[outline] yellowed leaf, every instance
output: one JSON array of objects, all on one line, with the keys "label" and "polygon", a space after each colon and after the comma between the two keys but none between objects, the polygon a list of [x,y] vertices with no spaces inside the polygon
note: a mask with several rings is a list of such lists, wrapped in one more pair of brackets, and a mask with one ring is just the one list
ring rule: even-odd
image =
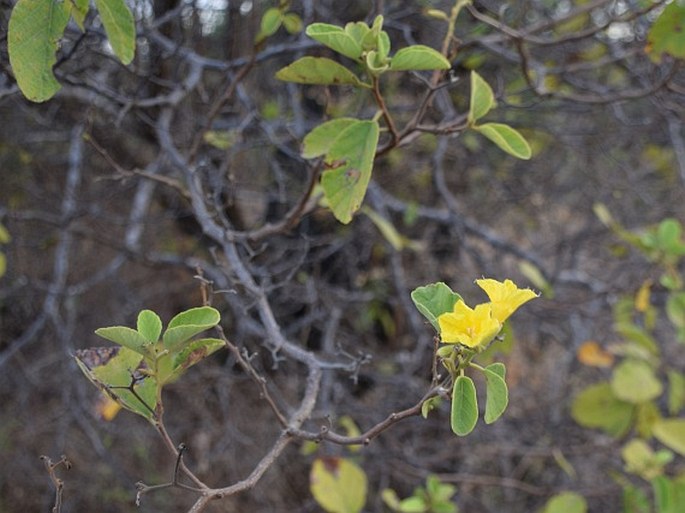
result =
[{"label": "yellowed leaf", "polygon": [[585,365],[597,367],[609,367],[613,365],[614,361],[614,356],[610,353],[601,348],[601,346],[595,341],[587,340],[579,348],[577,352],[577,357],[579,361]]},{"label": "yellowed leaf", "polygon": [[640,312],[646,312],[650,306],[651,288],[652,284],[652,280],[645,280],[644,282],[636,294],[635,299],[635,309]]},{"label": "yellowed leaf", "polygon": [[95,405],[95,411],[98,416],[102,419],[108,422],[112,421],[116,416],[122,407],[119,403],[114,400],[107,395],[103,393],[99,398]]}]

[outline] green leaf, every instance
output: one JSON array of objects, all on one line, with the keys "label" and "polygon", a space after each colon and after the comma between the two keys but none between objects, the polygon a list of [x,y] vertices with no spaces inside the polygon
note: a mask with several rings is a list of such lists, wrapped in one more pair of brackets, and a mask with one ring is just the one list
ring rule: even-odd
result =
[{"label": "green leaf", "polygon": [[412,496],[405,499],[401,500],[399,504],[398,511],[402,513],[423,513],[429,511],[429,507],[423,497],[416,496]]},{"label": "green leaf", "polygon": [[456,379],[453,386],[451,416],[451,427],[453,432],[459,436],[464,436],[470,433],[475,427],[478,417],[478,410],[475,386],[472,379],[463,375],[459,375]]},{"label": "green leaf", "polygon": [[478,131],[497,145],[502,150],[520,159],[526,160],[530,159],[532,155],[532,151],[530,146],[524,137],[515,129],[505,124],[497,123],[488,123],[471,127]]},{"label": "green leaf", "polygon": [[685,456],[685,419],[662,419],[654,424],[653,429],[653,434],[656,439],[682,456]]},{"label": "green leaf", "polygon": [[642,403],[657,398],[662,392],[662,386],[660,381],[649,364],[640,360],[630,359],[626,359],[615,368],[612,376],[611,385],[613,393],[618,399],[633,403]]},{"label": "green leaf", "polygon": [[152,343],[147,338],[137,331],[131,328],[123,326],[115,326],[113,327],[105,327],[95,330],[96,335],[116,343],[133,351],[141,355],[147,355],[148,353],[146,347]]},{"label": "green leaf", "polygon": [[413,45],[399,50],[392,58],[390,65],[390,71],[425,70],[445,70],[450,68],[450,62],[440,53],[432,48],[422,45]]},{"label": "green leaf", "polygon": [[418,249],[422,247],[419,243],[410,240],[400,234],[390,220],[385,218],[372,209],[367,207],[362,207],[362,211],[374,224],[379,231],[387,241],[396,251],[400,251],[406,247],[414,249]]},{"label": "green leaf", "polygon": [[[658,355],[659,351],[658,344],[650,334],[642,327],[635,324],[631,321],[621,321],[614,324],[614,330],[621,336],[626,339],[636,343],[639,347],[635,349],[643,349],[647,352],[646,357],[650,354]],[[631,316],[632,314],[632,302],[631,304]]]},{"label": "green leaf", "polygon": [[448,501],[456,492],[456,488],[454,485],[446,483],[442,483],[438,477],[434,475],[429,475],[426,480],[426,490],[433,501]]},{"label": "green leaf", "polygon": [[502,363],[498,362],[490,364],[485,369],[498,375],[501,379],[505,380],[506,376],[506,366]]},{"label": "green leaf", "polygon": [[225,346],[224,341],[216,338],[206,338],[193,341],[174,357],[172,364],[173,371],[171,375],[171,380],[175,380],[189,368]]},{"label": "green leaf", "polygon": [[643,439],[633,439],[626,444],[621,450],[621,454],[625,464],[625,471],[639,476],[646,480],[652,479],[663,473],[663,467],[669,461],[661,461],[649,445]]},{"label": "green leaf", "polygon": [[653,401],[646,401],[648,402],[643,402],[636,405],[636,412],[635,429],[638,435],[646,439],[651,437],[654,424],[662,418],[659,408]]},{"label": "green leaf", "polygon": [[274,7],[266,10],[261,19],[259,32],[255,38],[255,42],[259,43],[260,42],[277,32],[283,21],[283,12],[278,8]]},{"label": "green leaf", "polygon": [[216,325],[220,322],[220,314],[215,308],[207,306],[202,306],[189,309],[182,312],[173,317],[169,323],[167,328],[173,328],[181,326],[203,326],[207,329]]},{"label": "green leaf", "polygon": [[657,509],[657,513],[682,513],[685,509],[685,486],[682,480],[682,474],[680,478],[670,479],[664,476],[659,476],[651,481],[654,493]]},{"label": "green leaf", "polygon": [[573,399],[571,414],[575,421],[582,426],[592,428],[598,428],[615,437],[623,436],[630,428],[632,424],[635,408],[632,404],[616,398],[609,383],[599,383],[586,388]]},{"label": "green leaf", "polygon": [[163,385],[174,382],[192,366],[206,358],[226,345],[222,340],[214,338],[205,338],[189,341],[184,347],[183,343],[179,348],[178,352],[166,352],[157,357],[157,380]]},{"label": "green leaf", "polygon": [[308,26],[305,33],[310,37],[320,42],[326,46],[339,53],[352,59],[358,60],[361,55],[362,51],[361,43],[354,38],[342,28],[338,26],[322,23],[315,23]]},{"label": "green leaf", "polygon": [[137,331],[151,343],[156,343],[159,339],[162,328],[162,321],[156,313],[150,310],[144,310],[139,313],[137,321]]},{"label": "green leaf", "polygon": [[628,484],[623,485],[623,513],[651,513],[651,509],[650,502],[646,494],[640,489],[635,486]]},{"label": "green leaf", "polygon": [[668,399],[668,410],[671,415],[675,415],[679,413],[685,405],[685,375],[675,370],[668,371],[669,392]]},{"label": "green leaf", "polygon": [[375,76],[378,76],[388,70],[388,63],[387,59],[381,58],[380,54],[375,50],[370,50],[366,55],[365,61],[368,72]]},{"label": "green leaf", "polygon": [[7,263],[6,258],[4,254],[0,252],[0,277],[4,276],[6,272],[7,267]]},{"label": "green leaf", "polygon": [[666,313],[671,323],[677,328],[685,328],[685,292],[670,293],[666,305]]},{"label": "green leaf", "polygon": [[379,125],[374,119],[370,121],[359,121],[346,128],[333,143],[326,157],[325,163],[329,167],[324,172],[321,180],[324,193],[335,216],[339,221],[345,224],[349,223],[353,215],[360,207],[366,192],[370,179],[379,136]]},{"label": "green leaf", "polygon": [[390,508],[394,510],[398,510],[400,502],[399,498],[394,490],[386,488],[381,491],[381,497],[384,503]]},{"label": "green leaf", "polygon": [[661,249],[666,250],[671,247],[676,246],[679,241],[680,243],[682,228],[680,224],[676,219],[668,218],[660,222],[657,228],[656,234],[658,245]]},{"label": "green leaf", "polygon": [[454,292],[443,282],[439,282],[416,288],[411,294],[411,298],[419,312],[428,319],[437,332],[439,332],[439,326],[437,318],[444,313],[451,312],[456,302],[462,299],[460,295]]},{"label": "green leaf", "polygon": [[216,326],[220,320],[220,315],[218,311],[211,307],[205,306],[190,309],[180,313],[172,319],[163,335],[164,346],[172,352],[177,351],[184,343],[197,334]]},{"label": "green leaf", "polygon": [[541,291],[543,296],[552,299],[554,296],[554,290],[552,285],[544,276],[540,269],[532,263],[528,261],[521,261],[519,264],[519,270],[531,283],[534,287]]},{"label": "green leaf", "polygon": [[426,419],[429,413],[440,406],[442,400],[439,396],[435,396],[423,402],[421,408],[421,414],[424,419]]},{"label": "green leaf", "polygon": [[350,22],[346,24],[344,28],[344,32],[349,35],[352,39],[358,43],[363,50],[369,50],[374,48],[372,46],[364,49],[364,43],[370,33],[371,35],[371,28],[364,22],[361,21],[357,22]]},{"label": "green leaf", "polygon": [[0,244],[8,244],[11,239],[11,237],[8,230],[1,224],[0,225]]},{"label": "green leaf", "polygon": [[316,127],[312,130],[304,137],[303,144],[302,156],[308,159],[315,158],[324,155],[329,152],[334,142],[345,129],[360,121],[353,118],[338,118],[326,122]]},{"label": "green leaf", "polygon": [[468,116],[468,120],[470,124],[485,116],[496,104],[494,94],[489,84],[476,72],[472,70],[471,75],[471,87],[470,106]]},{"label": "green leaf", "polygon": [[456,505],[450,502],[439,502],[432,505],[432,513],[458,513],[458,509]]},{"label": "green leaf", "polygon": [[587,502],[582,496],[574,492],[562,492],[551,498],[546,504],[543,513],[587,513]]},{"label": "green leaf", "polygon": [[132,61],[135,54],[136,38],[136,33],[135,22],[131,11],[124,0],[95,0],[95,4],[106,32],[110,44],[114,53],[124,65],[128,65]]},{"label": "green leaf", "polygon": [[25,97],[34,102],[43,102],[52,97],[62,87],[53,75],[52,68],[56,61],[56,51],[69,19],[69,11],[66,2],[59,2],[52,0],[19,0],[12,11],[8,27],[8,49],[10,61],[18,85]]},{"label": "green leaf", "polygon": [[359,513],[363,508],[366,501],[367,487],[367,480],[366,475],[360,467],[348,459],[336,457],[327,457],[314,460],[310,474],[310,489],[315,499],[321,507],[330,513]]},{"label": "green leaf", "polygon": [[685,4],[677,2],[673,2],[666,6],[664,10],[654,23],[648,33],[647,40],[648,40],[647,51],[652,59],[659,62],[663,54],[669,54],[677,58],[685,58],[685,38],[683,38],[683,28],[685,25]]},{"label": "green leaf", "polygon": [[240,139],[241,135],[239,130],[209,130],[204,133],[203,138],[206,143],[220,150],[227,150],[237,143]]},{"label": "green leaf", "polygon": [[378,35],[376,45],[379,56],[382,60],[386,60],[389,55],[391,47],[391,43],[387,32],[383,31]]},{"label": "green leaf", "polygon": [[423,10],[423,14],[431,18],[437,19],[442,21],[449,22],[449,17],[447,13],[438,9],[428,9],[424,11]]},{"label": "green leaf", "polygon": [[505,373],[504,365],[500,363],[495,363],[485,368],[484,372],[486,380],[486,402],[484,418],[486,424],[490,424],[497,420],[502,415],[506,409],[508,404],[508,389],[504,379],[504,375],[500,375],[500,372]]},{"label": "green leaf", "polygon": [[71,15],[81,31],[85,31],[84,22],[89,9],[89,0],[71,0],[66,3]]},{"label": "green leaf", "polygon": [[354,73],[342,65],[330,59],[315,57],[303,57],[278,71],[275,76],[280,80],[304,84],[333,85],[352,85],[359,86],[363,84]]},{"label": "green leaf", "polygon": [[97,347],[76,351],[75,358],[80,369],[96,386],[125,408],[144,417],[153,422],[156,416],[157,383],[153,377],[144,371],[146,367],[142,355],[124,347]]},{"label": "green leaf", "polygon": [[297,34],[301,32],[303,28],[303,22],[300,16],[295,13],[291,13],[284,14],[283,19],[283,25],[286,30],[289,34]]}]

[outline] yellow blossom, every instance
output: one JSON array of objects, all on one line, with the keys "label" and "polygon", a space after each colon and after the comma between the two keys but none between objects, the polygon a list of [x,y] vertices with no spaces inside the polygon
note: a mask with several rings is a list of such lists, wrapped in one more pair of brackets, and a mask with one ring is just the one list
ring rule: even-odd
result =
[{"label": "yellow blossom", "polygon": [[499,332],[502,324],[492,316],[492,307],[490,303],[481,304],[472,309],[459,299],[455,304],[452,312],[443,313],[438,318],[442,342],[447,343],[459,343],[472,348],[490,342]]},{"label": "yellow blossom", "polygon": [[532,299],[538,297],[536,293],[530,289],[519,289],[512,281],[508,279],[503,282],[499,282],[493,279],[481,279],[476,281],[477,285],[485,291],[491,301],[493,317],[502,323],[515,311],[522,305]]}]

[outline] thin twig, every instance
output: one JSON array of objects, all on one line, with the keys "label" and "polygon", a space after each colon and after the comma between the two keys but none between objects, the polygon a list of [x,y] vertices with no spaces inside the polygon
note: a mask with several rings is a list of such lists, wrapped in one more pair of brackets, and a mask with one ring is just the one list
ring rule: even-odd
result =
[{"label": "thin twig", "polygon": [[58,478],[56,474],[56,468],[63,464],[67,470],[71,469],[71,463],[63,454],[58,462],[53,463],[51,459],[47,456],[41,455],[40,458],[43,462],[55,489],[55,501],[52,509],[52,513],[61,513],[63,498],[64,483],[62,479]]}]

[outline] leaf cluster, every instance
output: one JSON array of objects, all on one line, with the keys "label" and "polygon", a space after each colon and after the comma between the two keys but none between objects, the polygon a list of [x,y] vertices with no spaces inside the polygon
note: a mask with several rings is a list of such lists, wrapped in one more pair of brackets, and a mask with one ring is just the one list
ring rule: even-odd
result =
[{"label": "leaf cluster", "polygon": [[224,346],[224,341],[216,338],[193,338],[197,335],[217,325],[220,320],[219,312],[213,308],[205,306],[190,309],[180,313],[171,319],[163,333],[160,317],[151,310],[142,310],[138,316],[136,330],[122,325],[96,329],[96,335],[115,343],[117,347],[101,347],[78,351],[75,356],[76,362],[84,374],[99,388],[123,407],[144,417],[153,424],[160,422],[163,410],[161,399],[162,389],[165,385],[174,382],[189,368]]}]

